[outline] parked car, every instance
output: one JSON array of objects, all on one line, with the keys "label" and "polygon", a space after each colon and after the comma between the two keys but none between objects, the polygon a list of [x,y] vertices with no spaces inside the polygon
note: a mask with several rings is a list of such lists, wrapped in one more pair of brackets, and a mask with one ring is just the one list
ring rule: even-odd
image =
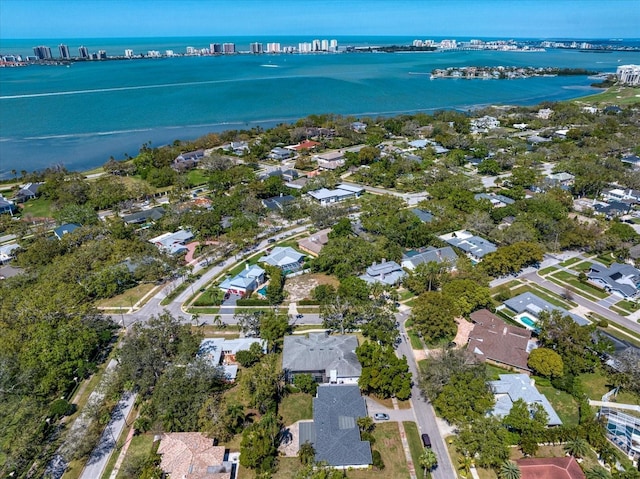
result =
[{"label": "parked car", "polygon": [[298,314],[294,317],[296,317],[296,319],[301,319],[303,318],[303,314]]},{"label": "parked car", "polygon": [[389,420],[390,418],[390,416],[388,414],[384,413],[375,413],[374,415],[374,419],[379,420]]},{"label": "parked car", "polygon": [[270,238],[266,241],[271,244],[272,244],[276,242],[276,239],[272,238]]},{"label": "parked car", "polygon": [[424,447],[432,448],[430,447],[432,446],[430,438],[428,434],[422,434],[421,436]]}]

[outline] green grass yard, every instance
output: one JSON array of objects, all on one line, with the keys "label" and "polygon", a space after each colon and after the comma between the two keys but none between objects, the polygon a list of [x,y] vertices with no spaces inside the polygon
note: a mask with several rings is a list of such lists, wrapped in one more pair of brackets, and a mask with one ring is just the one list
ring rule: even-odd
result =
[{"label": "green grass yard", "polygon": [[43,198],[35,198],[37,199],[30,200],[26,202],[21,210],[23,217],[27,215],[35,218],[52,217],[52,204],[51,200]]},{"label": "green grass yard", "polygon": [[96,303],[96,307],[113,308],[129,308],[136,304],[140,299],[155,288],[155,285],[151,283],[143,283],[132,288],[119,295],[106,299],[101,300]]},{"label": "green grass yard", "polygon": [[556,389],[550,385],[542,385],[548,381],[536,377],[536,387],[549,401],[556,412],[565,425],[577,425],[579,420],[578,403],[570,394]]},{"label": "green grass yard", "polygon": [[424,477],[424,471],[419,462],[419,458],[423,451],[423,446],[417,426],[415,422],[409,422],[405,421],[403,424],[412,459],[417,477]]},{"label": "green grass yard", "polygon": [[581,98],[574,100],[575,103],[584,104],[615,105],[620,106],[640,103],[640,88],[634,87],[618,86],[614,86],[601,93]]},{"label": "green grass yard", "polygon": [[588,283],[583,283],[578,280],[577,276],[571,274],[565,271],[559,271],[551,276],[550,280],[555,278],[585,293],[589,296],[598,298],[599,299],[606,299],[610,294],[597,287]]},{"label": "green grass yard", "polygon": [[279,412],[281,415],[285,426],[289,426],[300,420],[307,419],[313,419],[312,400],[313,399],[311,395],[304,393],[292,393],[284,397],[279,407]]}]

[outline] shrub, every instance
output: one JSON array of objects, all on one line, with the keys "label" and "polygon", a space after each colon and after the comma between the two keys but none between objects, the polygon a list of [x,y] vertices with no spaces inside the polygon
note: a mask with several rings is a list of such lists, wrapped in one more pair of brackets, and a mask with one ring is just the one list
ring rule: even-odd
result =
[{"label": "shrub", "polygon": [[49,414],[54,418],[58,418],[69,415],[73,414],[76,408],[76,406],[61,398],[56,400],[51,404]]},{"label": "shrub", "polygon": [[379,470],[383,470],[385,467],[382,457],[379,451],[375,450],[372,450],[372,457],[373,467],[374,467]]},{"label": "shrub", "polygon": [[236,304],[238,305],[236,306],[262,306],[267,307],[269,306],[269,302],[265,300],[253,299],[238,299]]},{"label": "shrub", "polygon": [[308,394],[315,395],[318,385],[317,383],[310,374],[296,374],[294,378],[294,385],[302,392]]}]

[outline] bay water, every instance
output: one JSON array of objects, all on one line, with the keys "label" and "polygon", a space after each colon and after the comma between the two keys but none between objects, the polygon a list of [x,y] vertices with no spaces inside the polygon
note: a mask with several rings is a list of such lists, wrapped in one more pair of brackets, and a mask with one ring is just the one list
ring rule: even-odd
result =
[{"label": "bay water", "polygon": [[[585,53],[573,50],[551,50],[540,53],[472,51],[385,54],[373,53],[235,55],[80,62],[65,66],[32,66],[16,68],[0,68],[0,177],[11,177],[10,171],[32,171],[60,163],[72,170],[89,169],[103,164],[111,156],[118,158],[136,154],[141,144],[150,141],[155,147],[179,139],[192,139],[212,131],[272,126],[281,122],[291,122],[310,114],[334,113],[358,117],[396,114],[450,108],[464,111],[490,104],[532,105],[544,101],[561,101],[598,92],[589,86],[593,81],[585,76],[541,77],[512,80],[430,80],[429,73],[435,68],[471,66],[517,66],[583,68],[612,73],[621,64],[640,63],[640,52]],[[138,53],[153,49],[183,52],[186,45],[202,48],[209,46],[209,39],[134,39],[96,40],[47,41],[53,50],[58,43],[81,44],[106,49],[109,55],[122,54],[124,48],[132,48]],[[30,53],[27,44],[47,44],[45,40],[2,42],[0,53]],[[411,39],[358,39],[354,44],[408,44]],[[289,39],[291,46],[310,39]]]}]

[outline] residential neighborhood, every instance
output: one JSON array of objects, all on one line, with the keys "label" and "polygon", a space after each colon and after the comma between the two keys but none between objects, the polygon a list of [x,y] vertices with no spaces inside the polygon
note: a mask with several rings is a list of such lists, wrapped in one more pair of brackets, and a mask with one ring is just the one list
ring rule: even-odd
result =
[{"label": "residential neighborhood", "polygon": [[[302,478],[332,477],[371,478],[632,478],[639,458],[640,350],[640,181],[633,156],[638,156],[637,111],[625,106],[622,114],[568,102],[528,107],[487,107],[468,113],[449,111],[384,118],[316,116],[298,124],[226,132],[154,149],[146,145],[135,158],[106,162],[102,172],[90,176],[55,168],[0,186],[0,329],[5,355],[0,354],[0,390],[7,398],[7,414],[0,427],[8,435],[0,466],[40,477],[119,479],[123,477]],[[14,428],[8,417],[29,417],[23,430]]]}]

